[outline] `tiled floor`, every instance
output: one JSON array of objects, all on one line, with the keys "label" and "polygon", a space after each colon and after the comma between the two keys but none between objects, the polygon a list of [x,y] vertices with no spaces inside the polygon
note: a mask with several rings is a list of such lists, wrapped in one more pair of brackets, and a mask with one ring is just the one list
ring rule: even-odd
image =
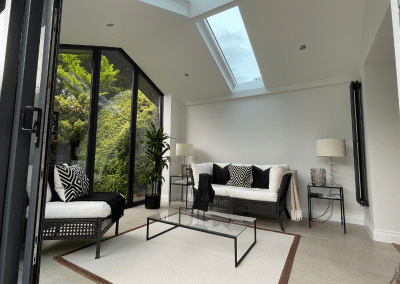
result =
[{"label": "tiled floor", "polygon": [[[284,225],[287,232],[301,235],[300,241],[293,265],[289,283],[305,283],[309,284],[316,283],[321,284],[330,283],[341,284],[348,283],[355,284],[359,283],[366,284],[390,283],[400,262],[400,253],[390,244],[372,241],[364,226],[347,224],[347,234],[344,234],[340,223],[332,222],[327,222],[323,224],[313,223],[312,229],[308,229],[308,219],[297,222],[284,219]],[[51,257],[80,247],[94,241],[44,241],[43,246],[41,266],[40,283],[93,283],[92,281],[55,262]],[[146,217],[169,207],[165,202],[159,210],[148,210],[141,206],[126,210],[120,221],[120,232],[137,227],[146,223]],[[257,216],[257,227],[279,230],[279,226],[276,219]],[[172,207],[184,206],[182,202],[173,202]],[[115,228],[111,228],[105,236],[112,236]]]}]

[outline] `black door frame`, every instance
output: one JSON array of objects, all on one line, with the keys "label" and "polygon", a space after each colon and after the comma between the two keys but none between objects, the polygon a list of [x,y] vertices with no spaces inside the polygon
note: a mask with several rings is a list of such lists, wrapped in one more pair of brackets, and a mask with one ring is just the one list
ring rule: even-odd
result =
[{"label": "black door frame", "polygon": [[[44,134],[50,129],[49,120],[51,113],[47,106],[51,107],[49,93],[43,103],[48,104],[43,113],[45,114],[38,127],[42,131],[38,138],[38,159],[32,173],[30,212],[35,213],[29,215],[26,239],[23,234],[25,218],[25,211],[26,187],[29,158],[32,134],[23,132],[20,118],[22,110],[29,106],[35,106],[35,94],[38,65],[40,40],[42,31],[42,22],[43,16],[48,20],[46,28],[50,28],[48,34],[52,34],[57,30],[53,28],[55,2],[60,9],[61,0],[13,0],[9,5],[10,16],[4,68],[5,72],[1,78],[0,117],[1,122],[0,127],[0,159],[3,163],[0,163],[0,224],[1,242],[0,249],[0,283],[17,283],[22,242],[25,239],[24,271],[22,277],[23,283],[38,283],[40,264],[40,252],[35,259],[35,252],[39,251],[41,238],[35,238],[35,232],[40,231],[40,225],[43,218],[46,182],[47,178],[47,161],[41,161],[41,153],[47,153],[48,149],[43,140]],[[44,50],[43,58],[49,59],[50,51],[56,52],[58,44],[58,37],[51,37],[55,40],[51,46]],[[50,86],[46,84],[40,88],[48,91]],[[32,115],[27,121],[26,125],[32,125]],[[47,13],[43,15],[45,5]],[[49,81],[46,75],[45,82]]]}]

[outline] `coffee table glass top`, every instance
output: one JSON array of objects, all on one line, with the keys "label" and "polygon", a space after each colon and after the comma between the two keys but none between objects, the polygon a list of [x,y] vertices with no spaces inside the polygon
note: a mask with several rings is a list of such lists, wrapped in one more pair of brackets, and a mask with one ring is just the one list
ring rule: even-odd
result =
[{"label": "coffee table glass top", "polygon": [[191,228],[202,231],[211,232],[223,235],[232,236],[239,236],[247,227],[254,227],[256,218],[241,216],[218,212],[210,211],[206,212],[195,209],[193,213],[191,208],[182,207],[178,209],[175,208],[166,210],[152,216],[148,217],[148,219],[178,226]]}]

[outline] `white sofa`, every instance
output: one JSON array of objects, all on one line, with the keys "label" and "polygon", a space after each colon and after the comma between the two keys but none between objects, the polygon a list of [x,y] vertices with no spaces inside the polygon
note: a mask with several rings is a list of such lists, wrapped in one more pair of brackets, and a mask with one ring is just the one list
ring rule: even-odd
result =
[{"label": "white sofa", "polygon": [[[284,231],[282,223],[280,219],[280,214],[285,211],[287,218],[290,219],[289,213],[286,207],[286,197],[292,175],[289,171],[289,165],[284,164],[282,165],[253,165],[262,170],[270,168],[269,177],[269,184],[268,189],[264,188],[251,188],[231,186],[220,184],[212,184],[215,194],[214,201],[209,205],[212,206],[228,209],[230,213],[242,212],[263,214],[266,215],[272,215],[277,217],[282,231]],[[213,175],[213,163],[193,164],[191,172],[194,183],[194,187],[198,189],[199,175],[202,173]],[[230,163],[214,163],[222,168],[226,167]],[[253,182],[253,177],[251,173],[248,181],[251,185]],[[237,166],[252,166],[247,164],[231,164]]]}]

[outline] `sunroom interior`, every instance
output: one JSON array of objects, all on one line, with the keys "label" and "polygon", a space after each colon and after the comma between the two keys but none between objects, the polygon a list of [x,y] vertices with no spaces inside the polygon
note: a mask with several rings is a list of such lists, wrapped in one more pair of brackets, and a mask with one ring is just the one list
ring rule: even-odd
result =
[{"label": "sunroom interior", "polygon": [[[340,244],[358,252],[372,248],[382,262],[396,261],[397,253],[390,243],[400,243],[399,197],[398,193],[400,157],[399,147],[400,129],[397,66],[399,24],[397,0],[353,0],[322,1],[316,0],[260,1],[238,0],[204,1],[168,0],[152,1],[140,0],[119,2],[102,0],[79,1],[72,0],[63,2],[59,59],[54,107],[57,114],[58,130],[53,139],[51,158],[54,163],[79,164],[86,170],[93,192],[120,192],[126,199],[126,211],[122,231],[145,224],[145,216],[153,214],[142,207],[145,188],[136,179],[140,174],[142,153],[139,142],[151,123],[161,126],[170,136],[172,163],[163,174],[165,180],[160,189],[163,209],[168,207],[170,176],[179,174],[182,158],[175,155],[175,143],[193,143],[195,152],[188,159],[188,163],[221,162],[256,164],[288,164],[297,171],[299,194],[304,220],[307,215],[307,185],[310,181],[310,168],[328,168],[327,160],[316,156],[315,141],[322,138],[346,138],[346,158],[335,160],[335,173],[345,192],[346,221],[350,224],[347,235],[342,237],[339,207],[332,207],[329,222],[309,230],[305,222],[284,221],[290,231],[305,236],[299,261],[295,259],[290,284],[300,280],[317,281],[322,268],[315,270],[303,268],[300,263],[303,258],[311,265],[319,260],[309,242],[316,242],[318,252],[323,253],[326,242],[330,245],[329,260],[322,260],[331,270],[324,275],[331,277],[319,283],[354,283],[350,271],[365,281],[390,281],[396,267],[381,271],[371,271],[369,265],[353,266],[351,253],[336,255],[332,246]],[[362,82],[365,129],[369,207],[361,207],[356,201],[349,88],[350,81]],[[82,241],[47,241],[43,245],[42,282],[50,281],[57,264],[52,264],[51,255],[82,246]],[[251,47],[244,46],[245,38],[236,30],[223,29],[221,43],[211,23],[212,17],[233,9],[238,9]],[[172,191],[173,208],[182,206],[180,187]],[[87,280],[65,269],[59,283],[68,279]],[[317,216],[325,212],[327,202],[316,202],[313,210]],[[279,226],[275,220],[264,219],[266,228],[276,230]],[[332,266],[339,269],[344,281],[335,280]],[[236,59],[243,55],[245,63],[255,59],[250,69]],[[235,47],[223,51],[224,39],[230,40]],[[350,265],[348,270],[340,262]]]}]

